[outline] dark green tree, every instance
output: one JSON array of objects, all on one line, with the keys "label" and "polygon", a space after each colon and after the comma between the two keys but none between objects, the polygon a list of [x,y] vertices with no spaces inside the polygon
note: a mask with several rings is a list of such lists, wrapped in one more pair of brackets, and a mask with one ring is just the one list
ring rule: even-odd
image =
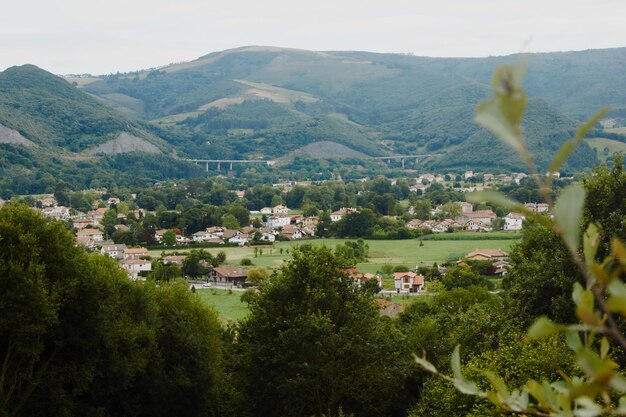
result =
[{"label": "dark green tree", "polygon": [[284,416],[307,416],[336,415],[339,409],[362,416],[387,415],[400,403],[401,387],[408,369],[401,336],[388,321],[380,317],[371,294],[354,286],[344,271],[348,265],[326,248],[317,248],[306,245],[293,250],[293,257],[278,276],[261,288],[258,298],[251,300],[251,316],[242,323],[237,346],[237,372],[245,400],[241,403],[251,416],[279,415]]},{"label": "dark green tree", "polygon": [[176,243],[176,235],[172,230],[168,230],[163,234],[161,243],[166,246],[174,246]]}]

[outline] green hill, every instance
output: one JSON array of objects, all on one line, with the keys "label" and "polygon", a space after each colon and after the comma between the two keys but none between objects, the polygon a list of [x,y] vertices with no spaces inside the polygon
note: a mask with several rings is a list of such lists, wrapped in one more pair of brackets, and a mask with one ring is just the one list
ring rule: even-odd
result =
[{"label": "green hill", "polygon": [[26,194],[52,191],[58,182],[67,182],[75,189],[107,184],[124,183],[167,178],[171,176],[187,176],[197,174],[197,168],[176,159],[171,146],[159,136],[169,139],[178,138],[174,133],[162,131],[145,121],[122,114],[56,76],[31,65],[10,68],[0,73],[0,194],[5,197],[13,193]]},{"label": "green hill", "polygon": [[[518,60],[520,56],[479,58],[433,58],[363,52],[317,52],[283,48],[253,46],[212,53],[187,63],[174,65],[155,70],[102,77],[83,86],[85,90],[129,111],[154,121],[158,126],[178,128],[196,139],[184,147],[184,153],[199,157],[279,157],[314,142],[332,141],[368,155],[380,155],[428,151],[449,154],[446,159],[435,162],[436,166],[464,166],[461,156],[474,154],[475,149],[486,151],[465,160],[465,165],[495,166],[516,166],[508,151],[493,145],[493,140],[472,121],[476,102],[490,95],[490,77],[497,65]],[[618,115],[626,114],[626,84],[621,69],[626,63],[626,48],[527,55],[529,68],[526,86],[531,96],[543,101],[536,110],[530,109],[527,121],[531,149],[541,154],[557,147],[570,135],[578,121],[588,116],[601,106],[612,105]],[[598,162],[591,149],[583,148],[579,158],[573,158],[568,168],[577,169]],[[538,157],[540,164],[546,162],[546,157]]]},{"label": "green hill", "polygon": [[[0,186],[14,190],[31,189],[41,171],[85,185],[109,176],[103,172],[110,169],[132,180],[134,171],[149,172],[149,179],[199,174],[175,156],[205,159],[281,158],[296,155],[299,149],[309,149],[321,143],[336,143],[341,154],[375,156],[423,153],[435,153],[442,156],[428,160],[429,170],[470,167],[521,169],[520,161],[473,122],[476,103],[490,95],[490,77],[497,65],[518,60],[519,56],[479,58],[433,58],[351,51],[318,52],[284,48],[252,46],[212,53],[187,63],[172,65],[155,70],[64,80],[32,65],[10,68],[0,74],[0,145],[5,150],[0,159]],[[548,157],[572,134],[578,122],[606,104],[616,109],[592,135],[626,143],[626,82],[622,69],[626,64],[626,48],[613,49],[526,55],[529,67],[525,85],[532,99],[525,120],[525,131],[540,168],[546,167]],[[571,157],[564,169],[574,171],[596,164],[611,149],[622,149],[594,144],[593,149],[585,145]],[[21,180],[32,184],[14,185]]]}]

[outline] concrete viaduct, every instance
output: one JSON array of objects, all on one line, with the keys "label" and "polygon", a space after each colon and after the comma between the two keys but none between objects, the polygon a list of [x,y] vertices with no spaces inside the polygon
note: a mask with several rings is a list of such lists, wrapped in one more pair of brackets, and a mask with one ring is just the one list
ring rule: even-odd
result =
[{"label": "concrete viaduct", "polygon": [[[268,166],[272,166],[277,162],[274,160],[247,160],[225,159],[187,159],[187,161],[197,164],[204,164],[207,172],[209,171],[209,164],[215,163],[218,171],[221,169],[222,163],[228,166],[231,171],[233,168],[233,164],[264,164]],[[362,158],[369,160],[381,160],[389,164],[393,160],[400,160],[403,169],[407,160],[415,159],[418,163],[420,158],[425,158],[433,156],[437,156],[440,154],[421,154],[419,155],[400,155],[382,156]],[[330,159],[329,157],[324,159]]]},{"label": "concrete viaduct", "polygon": [[270,160],[246,160],[224,159],[188,159],[187,161],[191,162],[195,164],[205,164],[205,169],[208,173],[210,163],[217,163],[217,170],[221,170],[221,164],[229,165],[229,169],[232,170],[233,168],[233,164],[237,164],[241,163],[246,164],[265,164],[268,166],[273,166],[276,161]]}]

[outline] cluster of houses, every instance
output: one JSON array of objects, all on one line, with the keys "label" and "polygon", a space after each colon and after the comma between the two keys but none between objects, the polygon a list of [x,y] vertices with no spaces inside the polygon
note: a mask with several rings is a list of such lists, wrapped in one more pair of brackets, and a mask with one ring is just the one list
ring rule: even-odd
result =
[{"label": "cluster of houses", "polygon": [[[457,265],[464,264],[469,261],[486,261],[491,262],[493,270],[493,275],[500,276],[505,276],[509,267],[508,254],[500,249],[477,249],[469,253],[457,262]],[[397,294],[401,294],[420,293],[424,291],[424,287],[426,280],[424,276],[414,271],[408,271],[406,272],[394,272],[393,276],[394,282],[394,288]],[[445,273],[445,268],[440,268],[441,272]]]},{"label": "cluster of houses", "polygon": [[[455,219],[431,220],[426,220],[412,219],[406,223],[406,227],[410,229],[426,229],[433,233],[442,233],[454,230],[459,230],[489,232],[493,230],[493,223],[497,216],[495,212],[491,210],[480,210],[474,211],[472,204],[465,202],[458,202],[460,209],[460,214]],[[522,229],[522,225],[525,218],[522,214],[511,212],[504,217],[503,230],[512,231],[517,231]],[[547,204],[539,203],[529,203],[524,205],[532,211],[541,212],[547,212],[548,208]],[[440,214],[443,206],[437,206],[430,214],[434,215]]]}]

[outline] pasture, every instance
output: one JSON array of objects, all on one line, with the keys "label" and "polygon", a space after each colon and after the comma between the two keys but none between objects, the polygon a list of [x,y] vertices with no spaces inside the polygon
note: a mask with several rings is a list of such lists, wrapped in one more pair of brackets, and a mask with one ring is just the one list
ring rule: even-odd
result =
[{"label": "pasture", "polygon": [[249,313],[249,309],[245,303],[241,302],[240,298],[243,293],[242,291],[234,291],[230,292],[224,289],[204,288],[196,288],[196,296],[205,304],[214,308],[217,312],[221,321],[227,323],[241,320]]},{"label": "pasture", "polygon": [[[474,250],[478,249],[491,248],[509,251],[519,234],[510,233],[511,239],[505,239],[503,233],[499,233],[490,240],[488,234],[482,234],[474,239],[444,240],[422,240],[422,247],[419,240],[365,240],[369,247],[369,258],[368,262],[356,265],[361,271],[374,273],[380,270],[381,266],[386,264],[397,265],[405,265],[412,267],[423,264],[442,263],[448,261],[453,261]],[[285,260],[289,258],[291,250],[298,245],[309,244],[333,248],[339,244],[344,243],[348,239],[314,239],[316,240],[281,242],[277,242],[272,246],[259,246],[256,258],[254,252],[254,247],[240,247],[210,248],[205,250],[215,255],[220,251],[224,251],[227,256],[227,264],[238,265],[242,259],[247,258],[251,260],[254,265],[271,269],[279,268]],[[159,257],[162,250],[150,250],[150,256]],[[186,248],[176,248],[175,251],[184,252],[191,250]],[[451,237],[456,234],[446,234]]]}]

